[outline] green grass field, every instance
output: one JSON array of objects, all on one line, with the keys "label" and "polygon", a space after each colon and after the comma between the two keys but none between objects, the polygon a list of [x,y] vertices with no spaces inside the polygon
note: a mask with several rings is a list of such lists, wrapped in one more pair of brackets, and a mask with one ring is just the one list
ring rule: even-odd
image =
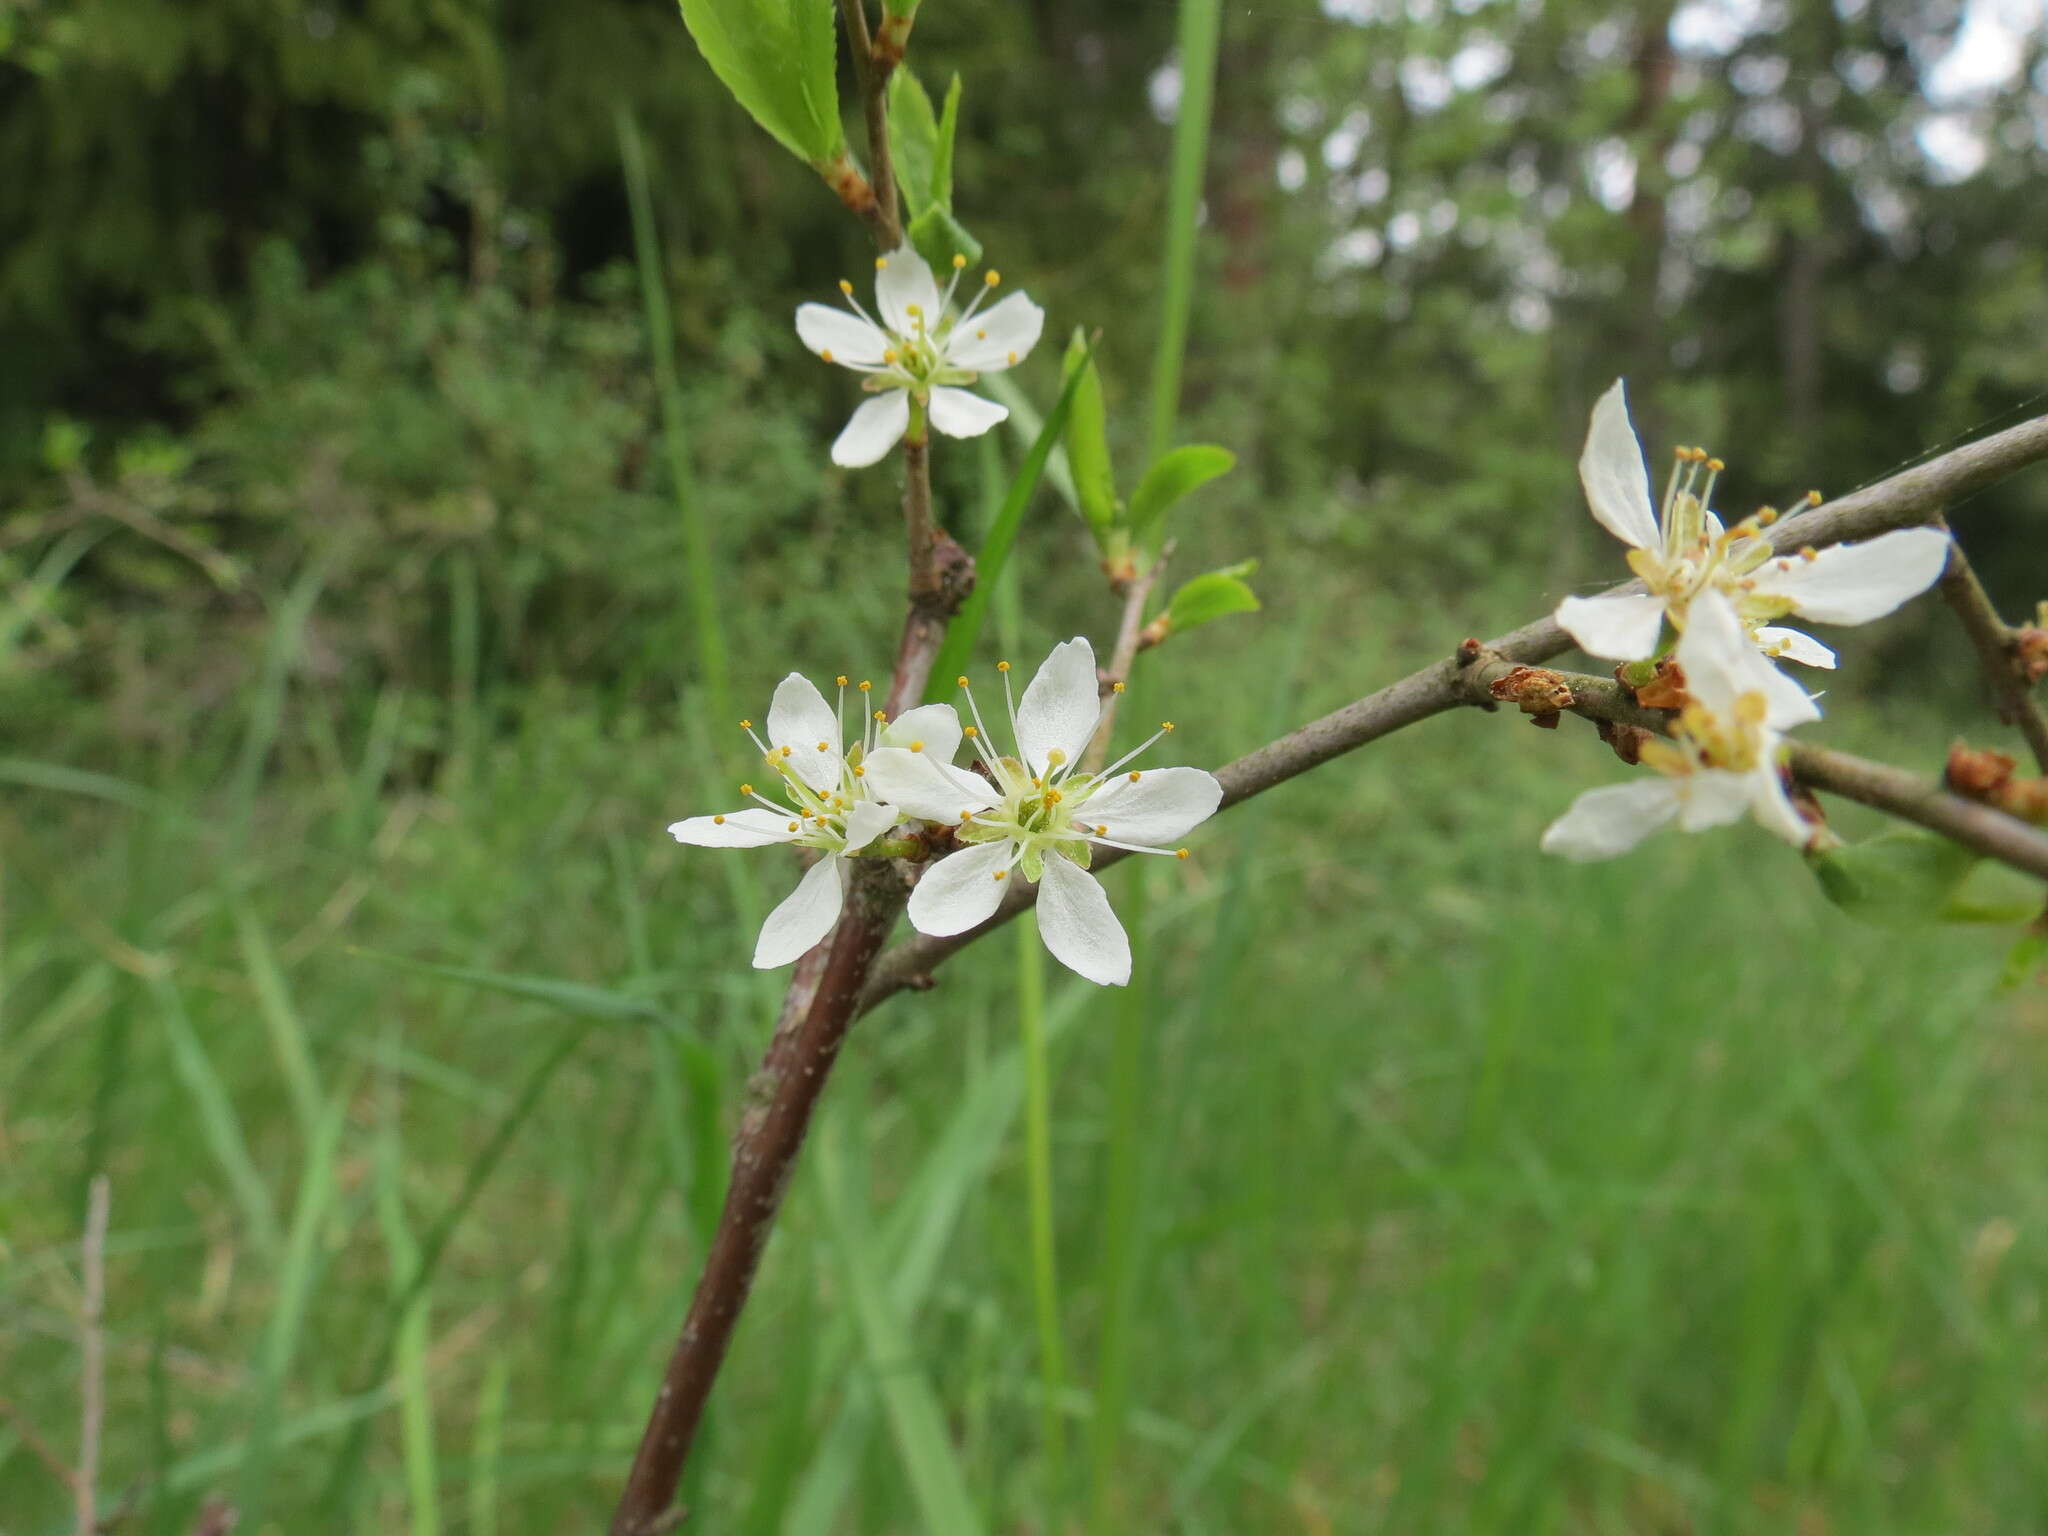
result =
[{"label": "green grass field", "polygon": [[[687,1489],[706,1532],[2029,1532],[2048,1523],[2043,1224],[2048,1221],[2048,1009],[2037,990],[1999,993],[2000,945],[1971,934],[1861,930],[1821,903],[1800,863],[1756,832],[1661,840],[1619,864],[1584,869],[1539,858],[1534,837],[1577,786],[1623,772],[1588,735],[1479,716],[1431,722],[1221,818],[1186,865],[1114,875],[1125,910],[1148,880],[1138,989],[1104,995],[999,934],[859,1027],[838,1069]],[[127,1530],[184,1533],[216,1492],[255,1530],[521,1533],[599,1528],[616,1492],[714,1214],[727,1136],[778,994],[744,968],[750,922],[788,879],[777,858],[677,849],[660,832],[730,769],[691,714],[645,718],[575,698],[453,699],[436,755],[414,699],[333,697],[294,674],[289,610],[265,667],[188,741],[96,757],[71,743],[7,764],[0,1266],[0,1529],[17,1536],[68,1531],[69,1497],[21,1438],[23,1424],[69,1455],[78,1407],[78,1237],[91,1173],[111,1177],[105,1498],[135,1497]],[[1413,635],[1343,651],[1327,636],[1264,619],[1188,650],[1146,690],[1174,694],[1182,757],[1219,762],[1393,674]],[[1041,1361],[1019,1001],[1044,984],[1061,1373]],[[783,658],[743,661],[746,696],[764,693]],[[1941,724],[1888,723],[1938,751]]]}]

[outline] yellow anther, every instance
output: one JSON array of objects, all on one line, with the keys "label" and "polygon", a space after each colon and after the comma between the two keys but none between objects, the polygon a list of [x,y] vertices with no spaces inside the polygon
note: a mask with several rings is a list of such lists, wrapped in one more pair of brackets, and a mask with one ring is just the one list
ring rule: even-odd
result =
[{"label": "yellow anther", "polygon": [[1034,788],[1042,788],[1044,782],[1041,777],[1034,776],[1030,781]]},{"label": "yellow anther", "polygon": [[871,690],[872,685],[869,680],[862,680],[858,685],[859,691],[866,692]]},{"label": "yellow anther", "polygon": [[1018,354],[1014,351],[1007,352],[1007,360],[1008,364],[1014,366],[1018,361]]},{"label": "yellow anther", "polygon": [[1048,789],[1045,793],[1045,799],[1047,803],[1060,803],[1063,797],[1060,791],[1056,789]]},{"label": "yellow anther", "polygon": [[1008,672],[1011,668],[1010,663],[1005,660],[1001,660],[997,664],[999,672]]},{"label": "yellow anther", "polygon": [[1756,535],[1756,530],[1745,524],[1738,524],[1735,528],[1728,530],[1727,537],[1731,542],[1737,539],[1752,537]]},{"label": "yellow anther", "polygon": [[964,735],[970,739],[978,737],[979,732],[977,727],[971,725],[964,727]]},{"label": "yellow anther", "polygon": [[743,795],[752,795],[753,791],[753,786],[748,783],[743,783],[740,787],[740,793]]},{"label": "yellow anther", "polygon": [[1707,461],[1708,469],[1712,472],[1717,474],[1723,471],[1726,467],[1724,462],[1718,458],[1712,458]]},{"label": "yellow anther", "polygon": [[1138,782],[1141,777],[1141,771],[1134,770],[1129,773],[1128,777],[1130,782]]},{"label": "yellow anther", "polygon": [[1119,695],[1125,691],[1125,684],[1121,681],[1117,681],[1112,684],[1112,692]]},{"label": "yellow anther", "polygon": [[793,749],[791,746],[785,745],[780,750],[780,754],[783,758],[787,758],[792,755]]},{"label": "yellow anther", "polygon": [[921,752],[924,744],[922,740],[917,740],[910,743],[910,750],[914,752]]},{"label": "yellow anther", "polygon": [[956,679],[957,686],[964,688],[969,687],[969,678],[965,675],[959,675]]},{"label": "yellow anther", "polygon": [[842,278],[839,281],[838,285],[843,294],[850,296],[853,292],[853,286],[850,281]]},{"label": "yellow anther", "polygon": [[1804,498],[1808,506],[1820,506],[1823,500],[1822,494],[1816,489],[1811,489]]},{"label": "yellow anther", "polygon": [[830,750],[829,742],[821,739],[817,744],[817,749],[822,752]]},{"label": "yellow anther", "polygon": [[976,329],[976,340],[987,340],[987,333],[986,329]]},{"label": "yellow anther", "polygon": [[913,318],[921,318],[923,314],[923,308],[919,305],[911,304],[905,306],[905,312]]},{"label": "yellow anther", "polygon": [[898,360],[898,354],[894,348],[889,348],[884,351],[883,358],[885,364],[893,365]]},{"label": "yellow anther", "polygon": [[879,272],[885,270],[888,265],[888,259],[884,256],[875,258],[875,270]]},{"label": "yellow anther", "polygon": [[800,821],[792,821],[787,824],[787,830],[791,832],[796,832],[800,830]]},{"label": "yellow anther", "polygon": [[886,722],[886,711],[878,710],[873,713],[874,720],[881,722]]},{"label": "yellow anther", "polygon": [[1761,526],[1769,526],[1777,521],[1780,515],[1776,509],[1767,506],[1760,509],[1755,516],[1755,521]]},{"label": "yellow anther", "polygon": [[1067,755],[1063,749],[1053,748],[1047,754],[1049,764],[1056,767],[1067,761]]},{"label": "yellow anther", "polygon": [[846,675],[838,675],[835,679],[836,686],[843,688],[848,685],[848,679]]},{"label": "yellow anther", "polygon": [[1818,551],[1813,546],[1805,546],[1799,552],[1801,559],[1808,562],[1817,560]]},{"label": "yellow anther", "polygon": [[1186,848],[1176,849],[1175,856],[1178,859],[1184,860],[1190,857],[1190,851]]},{"label": "yellow anther", "polygon": [[1099,837],[1106,836],[1108,832],[1107,824],[1098,824],[1095,828],[1095,835]]},{"label": "yellow anther", "polygon": [[726,821],[726,817],[722,814],[716,814],[713,819],[715,825],[723,825]]},{"label": "yellow anther", "polygon": [[1175,724],[1171,721],[1162,721],[1160,728],[1163,732],[1170,733],[1175,729]]},{"label": "yellow anther", "polygon": [[957,270],[963,269],[967,264],[967,260],[963,253],[955,253],[952,259],[952,266]]},{"label": "yellow anther", "polygon": [[990,288],[997,286],[1001,280],[1000,273],[992,269],[985,273],[984,283]]},{"label": "yellow anther", "polygon": [[829,348],[820,350],[820,358],[829,363],[834,361],[833,352]]},{"label": "yellow anther", "polygon": [[971,821],[973,817],[972,809],[963,809],[959,815],[959,820],[963,823]]},{"label": "yellow anther", "polygon": [[752,728],[752,723],[750,719],[742,719],[739,723],[741,729],[746,730]]},{"label": "yellow anther", "polygon": [[857,778],[863,778],[865,775],[865,770],[863,766],[858,765],[854,765],[852,769],[853,776]]},{"label": "yellow anther", "polygon": [[1007,871],[995,871],[992,877],[995,881],[1001,881],[1005,878]]}]

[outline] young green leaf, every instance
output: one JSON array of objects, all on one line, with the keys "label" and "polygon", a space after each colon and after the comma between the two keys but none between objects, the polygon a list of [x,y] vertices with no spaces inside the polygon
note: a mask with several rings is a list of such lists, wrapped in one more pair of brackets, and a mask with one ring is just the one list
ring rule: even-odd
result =
[{"label": "young green leaf", "polygon": [[1067,454],[1081,510],[1099,548],[1107,552],[1110,535],[1118,520],[1118,506],[1106,435],[1106,411],[1100,379],[1082,330],[1077,327],[1063,362],[1064,374],[1074,381],[1073,400],[1066,437]]},{"label": "young green leaf", "polygon": [[1134,541],[1142,548],[1155,542],[1166,512],[1181,499],[1204,484],[1228,472],[1236,462],[1234,454],[1218,445],[1199,444],[1184,446],[1164,454],[1149,467],[1129,502],[1128,523]]},{"label": "young green leaf", "polygon": [[1943,922],[2001,926],[2023,924],[2040,915],[2043,907],[2043,887],[2039,881],[1994,860],[1982,859],[1962,880],[1945,905],[1941,913]]},{"label": "young green leaf", "polygon": [[938,124],[931,171],[931,197],[933,202],[950,210],[952,205],[954,148],[961,94],[961,79],[957,72],[951,78]]},{"label": "young green leaf", "polygon": [[1179,633],[1234,613],[1256,611],[1262,606],[1245,579],[1257,569],[1257,560],[1247,560],[1191,578],[1176,591],[1161,619],[1166,633]]},{"label": "young green leaf", "polygon": [[684,22],[715,74],[756,122],[798,157],[821,169],[843,151],[844,141],[837,97],[835,11],[831,0],[679,0]]},{"label": "young green leaf", "polygon": [[913,218],[908,227],[909,238],[919,253],[936,272],[949,272],[956,253],[971,267],[979,261],[982,251],[980,243],[958,223],[949,209],[934,202]]},{"label": "young green leaf", "polygon": [[891,75],[887,89],[889,136],[899,190],[913,224],[935,202],[942,208],[950,205],[950,196],[939,198],[934,193],[935,175],[939,154],[940,126],[927,92],[907,66],[899,66]]},{"label": "young green leaf", "polygon": [[1937,835],[1916,829],[1894,829],[1859,842],[1813,854],[1808,861],[1827,899],[1854,919],[1881,927],[1908,928],[1940,922],[1979,856]]}]

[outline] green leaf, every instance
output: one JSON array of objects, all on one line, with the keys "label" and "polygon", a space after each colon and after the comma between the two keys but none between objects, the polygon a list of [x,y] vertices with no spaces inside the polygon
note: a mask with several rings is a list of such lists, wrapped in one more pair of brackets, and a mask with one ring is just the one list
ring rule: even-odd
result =
[{"label": "green leaf", "polygon": [[1994,860],[1982,859],[1964,878],[1943,909],[1942,918],[1945,922],[2004,926],[2025,923],[2040,915],[2048,896],[2042,882]]},{"label": "green leaf", "polygon": [[347,952],[352,956],[413,974],[480,988],[556,1008],[568,1014],[610,1022],[664,1022],[670,1015],[653,1000],[558,978],[499,972],[486,969],[424,961],[352,945]]},{"label": "green leaf", "polygon": [[931,197],[933,202],[950,210],[952,206],[954,149],[962,87],[960,75],[956,72],[950,81],[938,125],[931,174]]},{"label": "green leaf", "polygon": [[2011,991],[2030,982],[2044,965],[2048,965],[2048,934],[2029,932],[2021,937],[2007,954],[2001,969],[2000,985],[2003,990]]},{"label": "green leaf", "polygon": [[1262,605],[1244,579],[1257,569],[1257,560],[1248,560],[1232,566],[1212,571],[1190,579],[1176,591],[1163,616],[1169,633],[1179,633],[1234,613],[1257,611]]},{"label": "green leaf", "polygon": [[948,697],[973,650],[985,620],[987,607],[1005,566],[1027,508],[1051,454],[1070,418],[1079,373],[1068,377],[1066,385],[1011,482],[978,556],[975,586],[949,626],[927,688],[927,701],[938,702]]},{"label": "green leaf", "polygon": [[1164,454],[1150,466],[1130,500],[1128,521],[1134,541],[1142,547],[1152,543],[1167,511],[1185,496],[1234,467],[1236,455],[1217,445],[1199,444],[1184,446]]},{"label": "green leaf", "polygon": [[940,151],[940,126],[927,92],[908,67],[899,66],[891,75],[887,89],[889,138],[900,193],[913,222],[935,203],[941,208],[950,207],[950,195],[938,198],[933,190]]},{"label": "green leaf", "polygon": [[821,168],[843,153],[844,141],[837,94],[835,12],[832,0],[679,0],[683,21],[715,74],[756,122],[798,157]]},{"label": "green leaf", "polygon": [[1941,922],[1979,856],[1947,840],[1919,829],[1895,829],[1862,841],[1812,855],[1807,859],[1827,898],[1850,917],[1879,927],[1908,928]]},{"label": "green leaf", "polygon": [[1100,379],[1082,330],[1077,326],[1063,362],[1064,374],[1076,384],[1065,445],[1080,508],[1099,549],[1106,550],[1119,513],[1106,435],[1106,409]]},{"label": "green leaf", "polygon": [[911,221],[908,232],[912,244],[937,273],[949,273],[955,254],[963,257],[967,266],[974,266],[980,259],[983,249],[980,243],[960,225],[947,208],[934,203]]}]

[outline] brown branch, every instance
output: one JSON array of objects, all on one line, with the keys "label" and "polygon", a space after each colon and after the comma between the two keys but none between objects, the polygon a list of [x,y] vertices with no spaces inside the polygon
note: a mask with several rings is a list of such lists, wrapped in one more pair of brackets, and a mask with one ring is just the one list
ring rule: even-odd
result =
[{"label": "brown branch", "polygon": [[96,1490],[104,1411],[104,1257],[109,1215],[110,1184],[106,1174],[98,1174],[90,1185],[86,1224],[81,1244],[82,1289],[81,1330],[80,1443],[75,1484],[75,1529],[79,1536],[94,1536],[99,1527]]},{"label": "brown branch", "polygon": [[[1341,755],[1470,700],[1460,672],[1486,652],[1509,662],[1538,663],[1567,649],[1573,642],[1553,618],[1545,617],[1452,658],[1429,666],[1306,725],[1218,770],[1224,810]],[[2020,469],[2048,457],[2048,415],[1947,453],[1808,512],[1784,519],[1769,532],[1775,549],[1819,548],[1921,522]],[[988,923],[946,939],[920,935],[886,951],[876,963],[860,1004],[865,1013],[901,990],[930,986],[932,970],[960,948],[1013,918],[1036,901],[1036,888],[1020,881]],[[1090,867],[1096,872],[1121,860],[1121,852],[1103,849]],[[1643,590],[1637,581],[1612,589],[1614,594]]]},{"label": "brown branch", "polygon": [[1099,689],[1102,700],[1102,713],[1081,765],[1085,772],[1098,771],[1106,760],[1113,735],[1114,721],[1124,685],[1128,680],[1137,652],[1144,647],[1144,608],[1175,547],[1170,540],[1147,571],[1123,584],[1123,609],[1109,665],[1099,676]]},{"label": "brown branch", "polygon": [[839,8],[852,56],[856,80],[860,88],[869,147],[869,184],[873,193],[874,213],[869,220],[879,246],[885,253],[902,245],[898,197],[888,133],[886,86],[895,61],[884,64],[877,59],[862,0],[839,0]]},{"label": "brown branch", "polygon": [[2022,666],[2017,632],[2002,620],[1960,545],[1952,539],[1948,564],[1939,589],[1976,650],[1995,697],[2000,719],[2022,732],[2041,770],[2048,773],[2048,719]]}]

